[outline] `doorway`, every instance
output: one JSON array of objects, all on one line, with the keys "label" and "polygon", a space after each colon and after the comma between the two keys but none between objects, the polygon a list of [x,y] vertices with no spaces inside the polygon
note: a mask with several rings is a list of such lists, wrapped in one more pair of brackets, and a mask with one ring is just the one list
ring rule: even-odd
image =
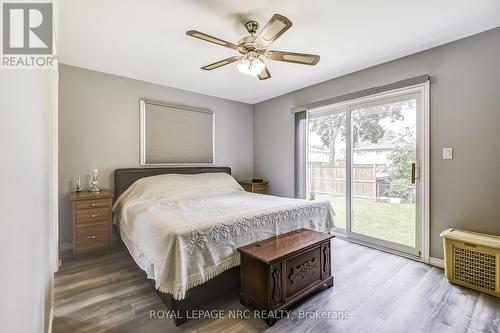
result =
[{"label": "doorway", "polygon": [[426,261],[427,243],[427,178],[428,163],[427,150],[427,85],[422,85],[319,108],[307,110],[307,160],[306,195],[309,200],[329,200],[335,211],[336,232],[354,241]]}]

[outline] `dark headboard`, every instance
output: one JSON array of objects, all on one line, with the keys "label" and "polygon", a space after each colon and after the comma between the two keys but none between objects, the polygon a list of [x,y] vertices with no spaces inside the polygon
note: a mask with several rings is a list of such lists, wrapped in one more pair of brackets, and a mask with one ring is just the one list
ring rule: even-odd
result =
[{"label": "dark headboard", "polygon": [[222,172],[231,174],[231,167],[173,167],[169,168],[131,168],[115,169],[114,174],[115,200],[137,180],[146,177],[164,174],[189,174],[212,173],[217,173]]}]

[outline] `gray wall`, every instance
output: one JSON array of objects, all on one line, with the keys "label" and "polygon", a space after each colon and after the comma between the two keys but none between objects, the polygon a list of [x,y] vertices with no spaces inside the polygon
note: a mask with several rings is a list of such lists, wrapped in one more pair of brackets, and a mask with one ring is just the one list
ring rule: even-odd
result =
[{"label": "gray wall", "polygon": [[[254,174],[268,178],[272,194],[290,197],[294,196],[294,119],[290,111],[292,107],[425,74],[432,75],[431,93],[431,257],[444,258],[439,232],[451,226],[489,233],[500,234],[500,34],[500,27],[480,34],[432,49],[325,82],[254,105]],[[454,160],[443,160],[441,148],[454,147]]]},{"label": "gray wall", "polygon": [[2,229],[0,233],[0,262],[2,267],[0,277],[0,332],[45,332],[49,324],[49,315],[52,302],[51,294],[52,286],[51,254],[52,231],[51,212],[52,194],[51,177],[54,166],[52,162],[53,146],[53,121],[55,114],[53,102],[54,90],[52,75],[48,70],[1,70],[0,79],[0,142],[1,162],[0,179],[3,189],[0,193],[0,224]]},{"label": "gray wall", "polygon": [[148,99],[211,109],[216,115],[215,161],[217,165],[231,167],[236,178],[253,176],[253,109],[251,105],[226,100],[145,82],[65,65],[60,65],[59,130],[59,158],[60,232],[61,242],[72,242],[71,206],[69,196],[74,187],[75,176],[80,176],[84,185],[89,183],[91,170],[95,168],[99,169],[99,181],[103,188],[112,188],[112,171],[119,167],[139,167],[139,99]]}]

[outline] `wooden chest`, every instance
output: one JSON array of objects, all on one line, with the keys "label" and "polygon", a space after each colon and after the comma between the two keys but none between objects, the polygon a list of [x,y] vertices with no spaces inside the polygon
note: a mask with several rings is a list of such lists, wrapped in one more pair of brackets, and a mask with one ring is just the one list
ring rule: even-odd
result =
[{"label": "wooden chest", "polygon": [[[333,286],[333,277],[331,273],[331,254],[330,241],[334,236],[330,234],[306,229],[300,229],[282,235],[247,245],[238,249],[241,255],[241,302],[245,305],[250,305],[261,310],[270,310],[274,311],[281,310],[298,301],[323,285]],[[272,326],[275,322],[275,318],[270,318],[265,321]]]},{"label": "wooden chest", "polygon": [[111,228],[112,204],[113,194],[107,191],[102,191],[98,193],[90,192],[82,192],[74,193],[71,198],[73,205],[73,253],[76,259],[84,256],[107,252],[111,251]]}]

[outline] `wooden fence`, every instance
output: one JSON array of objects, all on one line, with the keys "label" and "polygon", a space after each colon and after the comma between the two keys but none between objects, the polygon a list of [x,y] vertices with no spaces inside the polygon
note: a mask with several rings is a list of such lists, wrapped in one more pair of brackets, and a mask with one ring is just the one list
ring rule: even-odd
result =
[{"label": "wooden fence", "polygon": [[[308,169],[309,191],[315,193],[345,195],[346,193],[346,166],[333,166],[329,163],[317,162],[311,162]],[[357,197],[374,198],[377,196],[376,172],[376,165],[372,164],[357,164],[353,166],[353,195]]]}]

